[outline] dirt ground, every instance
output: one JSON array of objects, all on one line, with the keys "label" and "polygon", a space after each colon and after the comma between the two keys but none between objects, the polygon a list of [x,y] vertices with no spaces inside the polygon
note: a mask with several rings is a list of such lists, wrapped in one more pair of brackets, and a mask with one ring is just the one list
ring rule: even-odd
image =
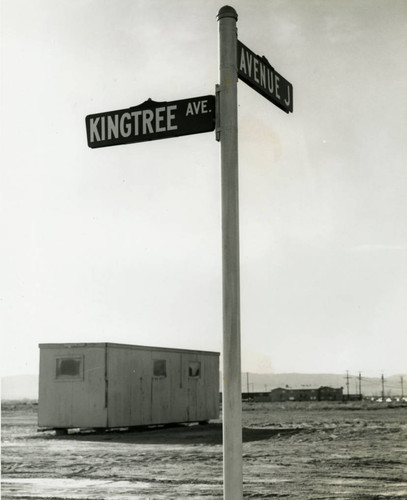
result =
[{"label": "dirt ground", "polygon": [[[71,433],[65,436],[56,436],[54,432],[37,432],[37,406],[29,402],[2,402],[2,479],[1,490],[3,499],[91,500],[164,499],[222,499],[222,436],[221,421],[213,421],[207,426],[192,425],[130,431]],[[243,479],[244,499],[283,498],[303,500],[342,499],[370,500],[377,499],[407,499],[407,407],[367,402],[344,403],[243,403]]]}]

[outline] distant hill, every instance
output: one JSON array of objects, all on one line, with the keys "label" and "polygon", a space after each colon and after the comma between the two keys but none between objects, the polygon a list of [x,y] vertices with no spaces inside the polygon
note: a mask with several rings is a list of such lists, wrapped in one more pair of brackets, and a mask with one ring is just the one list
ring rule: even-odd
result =
[{"label": "distant hill", "polygon": [[[242,392],[262,392],[266,392],[278,387],[301,388],[317,388],[323,386],[327,386],[336,388],[343,387],[345,395],[347,390],[345,374],[308,374],[292,373],[272,374],[242,373]],[[1,399],[38,399],[38,375],[23,375],[19,376],[9,376],[1,378]],[[401,376],[404,376],[404,395],[407,395],[407,375],[394,375],[389,377],[385,377],[384,387],[386,396],[390,395],[395,396],[401,395]],[[380,396],[382,392],[382,383],[380,377],[372,378],[362,376],[362,394],[365,396]],[[358,378],[354,376],[349,376],[349,394],[357,394],[359,390],[358,382]],[[249,383],[249,391],[247,389],[248,385]]]}]

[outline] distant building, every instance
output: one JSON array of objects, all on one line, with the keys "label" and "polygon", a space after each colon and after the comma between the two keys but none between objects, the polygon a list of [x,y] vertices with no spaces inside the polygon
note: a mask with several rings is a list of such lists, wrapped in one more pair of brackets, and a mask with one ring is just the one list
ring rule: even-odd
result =
[{"label": "distant building", "polygon": [[57,429],[82,428],[113,428],[187,422],[200,422],[219,417],[219,353],[213,352],[139,346],[109,343],[84,343],[80,344],[40,344],[40,365],[38,427]]},{"label": "distant building", "polygon": [[343,388],[335,388],[323,386],[318,389],[318,400],[321,401],[342,401],[343,399]]},{"label": "distant building", "polygon": [[273,389],[270,393],[270,401],[274,402],[295,401],[341,401],[343,398],[343,388],[320,387],[320,388],[309,389],[303,388],[296,389],[288,388],[279,388]]},{"label": "distant building", "polygon": [[343,399],[349,401],[355,401],[362,400],[363,398],[362,394],[358,394],[355,393],[351,394],[347,394],[343,396]]},{"label": "distant building", "polygon": [[242,400],[245,401],[266,402],[270,402],[270,392],[242,392]]}]

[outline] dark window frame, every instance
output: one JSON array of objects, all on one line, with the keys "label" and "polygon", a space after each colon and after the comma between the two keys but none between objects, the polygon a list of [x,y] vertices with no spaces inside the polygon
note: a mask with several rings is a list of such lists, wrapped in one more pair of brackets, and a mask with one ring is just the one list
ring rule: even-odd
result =
[{"label": "dark window frame", "polygon": [[[200,361],[196,361],[192,360],[188,362],[188,374],[189,378],[196,379],[202,378],[201,377],[202,369],[202,365]],[[194,367],[190,365],[195,365],[195,367]]]},{"label": "dark window frame", "polygon": [[[84,355],[65,355],[63,356],[57,356],[55,364],[55,381],[82,381],[84,378]],[[73,373],[68,373],[63,367],[64,362],[69,361],[69,360],[74,361],[78,364],[78,369]]]},{"label": "dark window frame", "polygon": [[153,359],[153,377],[159,379],[163,379],[167,378],[167,359],[163,359],[159,358],[161,359]]}]

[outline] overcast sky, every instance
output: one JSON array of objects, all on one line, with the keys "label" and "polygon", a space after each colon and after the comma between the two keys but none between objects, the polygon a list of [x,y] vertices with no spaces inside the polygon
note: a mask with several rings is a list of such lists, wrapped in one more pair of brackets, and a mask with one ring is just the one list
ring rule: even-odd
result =
[{"label": "overcast sky", "polygon": [[[221,214],[219,144],[211,133],[91,150],[86,143],[85,115],[136,106],[149,98],[164,102],[214,93],[218,77],[218,11],[226,2],[211,0],[1,0],[1,83],[2,101],[0,305],[1,309],[1,375],[38,373],[40,342],[111,342],[222,351]],[[266,56],[275,69],[294,85],[294,112],[288,115],[239,80],[239,150],[242,370],[253,372],[354,373],[371,376],[407,373],[407,2],[403,0],[235,0],[229,3],[238,11],[238,38],[255,53]]]}]

